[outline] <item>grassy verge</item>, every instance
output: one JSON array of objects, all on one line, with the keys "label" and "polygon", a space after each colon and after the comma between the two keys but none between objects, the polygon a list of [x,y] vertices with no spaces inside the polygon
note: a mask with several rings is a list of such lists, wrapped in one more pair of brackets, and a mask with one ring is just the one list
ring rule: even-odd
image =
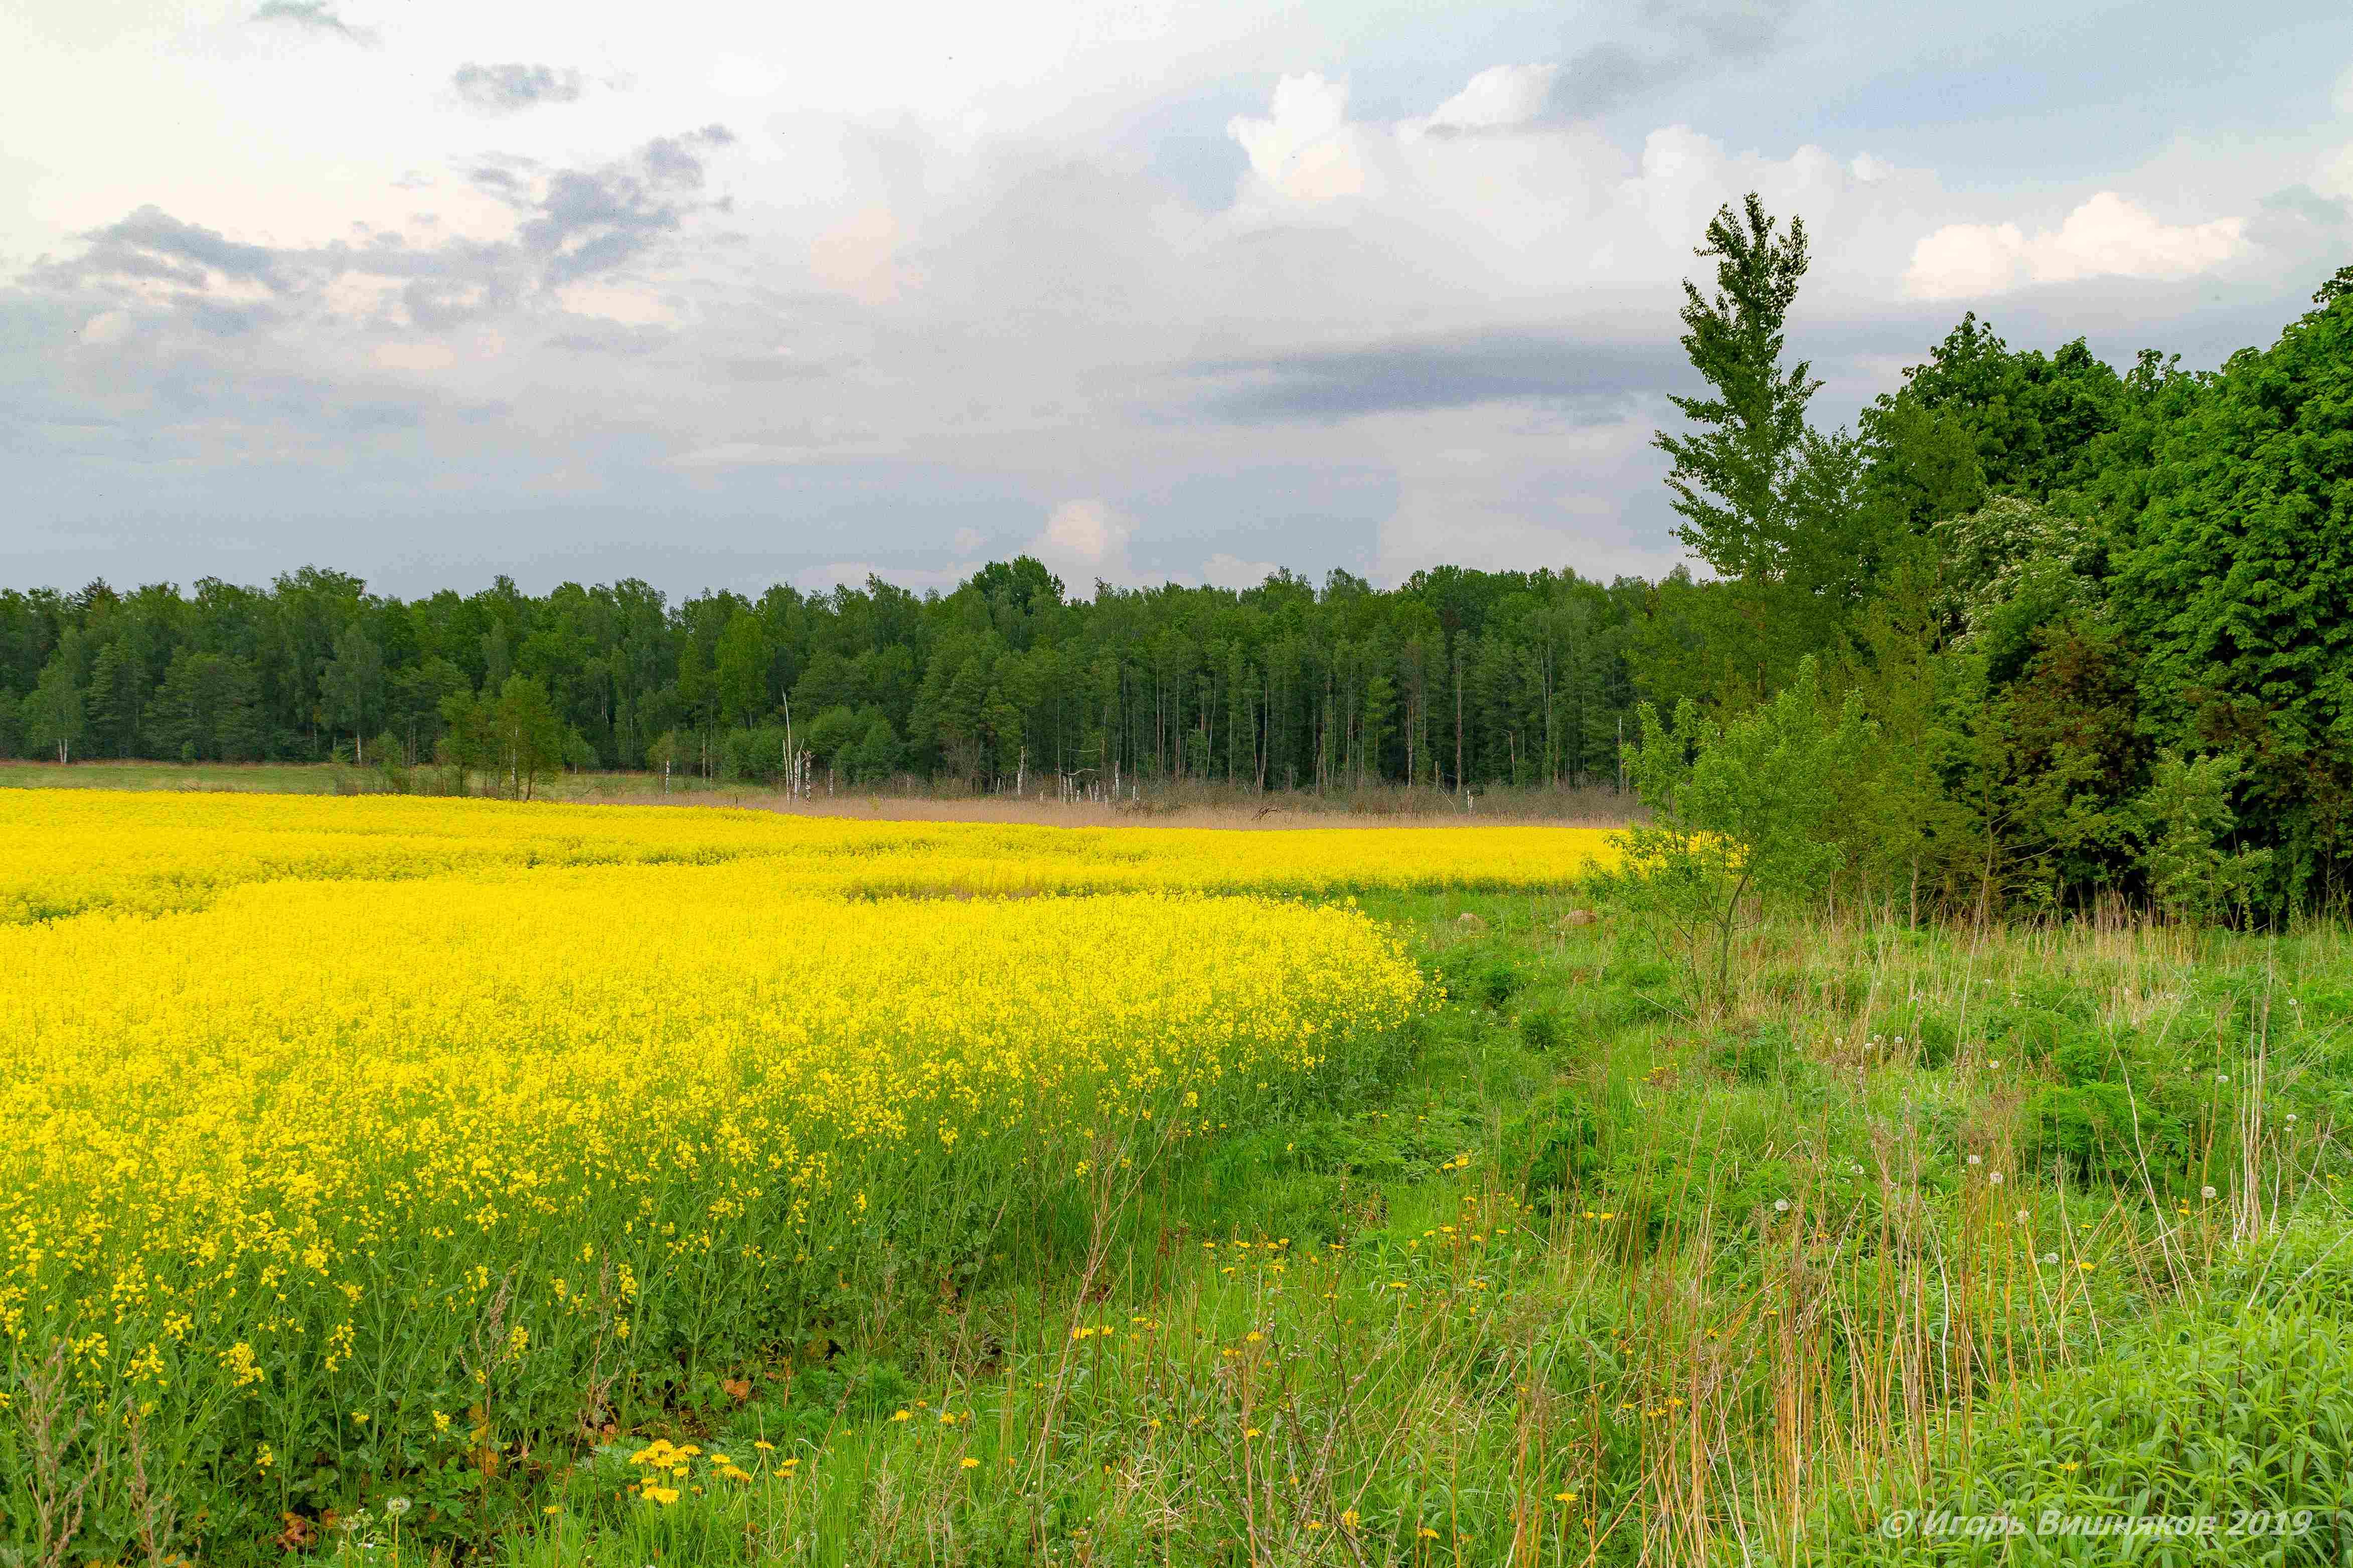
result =
[{"label": "grassy verge", "polygon": [[[794,799],[780,787],[754,780],[703,779],[691,774],[594,770],[561,773],[536,785],[534,798],[586,803],[712,804],[771,806],[823,815],[902,816],[937,815],[988,820],[1039,820],[1074,825],[1166,821],[1175,826],[1286,826],[1323,821],[1428,819],[1468,824],[1544,823],[1619,826],[1640,810],[1633,798],[1609,786],[1494,786],[1471,796],[1427,787],[1394,785],[1263,792],[1240,784],[1188,781],[1147,784],[1119,802],[1060,799],[1053,775],[1032,781],[1024,795],[965,790],[952,780],[927,780],[906,774],[889,782],[830,788],[821,773],[808,796]],[[69,763],[0,759],[0,787],[330,795],[447,792],[449,775],[441,768],[385,769],[341,762],[237,763],[104,761]],[[469,782],[476,793],[487,787],[479,774]]]},{"label": "grassy verge", "polygon": [[[1387,1089],[1230,1142],[1168,1187],[1123,1194],[1092,1230],[1053,1244],[1010,1242],[990,1285],[883,1339],[809,1344],[619,1411],[582,1457],[548,1463],[538,1511],[485,1545],[505,1563],[1344,1563],[2145,1562],[2321,1563],[2345,1561],[2353,1425],[2353,1245],[2345,1241],[2343,1119],[2353,1070],[2353,945],[2333,931],[2274,941],[2086,930],[1963,934],[1793,926],[1762,933],[1729,1021],[1690,1017],[1672,971],[1613,920],[1575,925],[1555,899],[1385,900],[1375,911],[1410,929],[1455,995]],[[404,1521],[377,1512],[322,1540],[354,1559],[397,1556]],[[2158,1537],[2147,1521],[2203,1514],[2211,1531]],[[1954,1522],[2020,1518],[2023,1534]]]}]

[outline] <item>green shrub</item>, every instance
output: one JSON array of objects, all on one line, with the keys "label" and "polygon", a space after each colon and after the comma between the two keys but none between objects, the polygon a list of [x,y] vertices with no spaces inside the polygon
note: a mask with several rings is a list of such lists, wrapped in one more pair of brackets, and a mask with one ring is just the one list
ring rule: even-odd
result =
[{"label": "green shrub", "polygon": [[[2000,1412],[1978,1410],[1970,1429],[1951,1428],[1924,1484],[1896,1483],[1879,1500],[1836,1499],[1826,1504],[1809,1545],[1825,1563],[2026,1563],[2137,1561],[2206,1563],[2334,1564],[2345,1562],[2353,1516],[2339,1513],[2353,1479],[2353,1324],[2306,1306],[2286,1309],[2255,1306],[2221,1321],[2183,1319],[2134,1336],[2102,1362],[2051,1378]],[[2205,1516],[2219,1521],[2218,1533],[2200,1539],[2134,1542],[2144,1552],[2130,1556],[2121,1544],[2042,1534],[2036,1527],[2045,1512],[2090,1517]],[[1889,1537],[1880,1527],[1897,1510],[1968,1516],[2008,1515],[2028,1521],[2028,1532],[2001,1539]],[[2248,1513],[2312,1511],[2311,1528],[2301,1533],[2230,1536],[2227,1527]]]},{"label": "green shrub", "polygon": [[1786,1024],[1764,1023],[1744,1025],[1720,1037],[1711,1055],[1715,1068],[1740,1081],[1754,1084],[1776,1082],[1785,1076],[1791,1061],[1800,1055]]},{"label": "green shrub", "polygon": [[2060,1082],[2037,1090],[2023,1109],[2020,1156],[2031,1165],[2064,1167],[2080,1177],[2138,1186],[2144,1178],[2162,1192],[2203,1185],[2216,1158],[2215,1142],[2229,1124],[2230,1075],[2209,1074],[2181,1047],[2155,1046],[2127,1035],[2110,1037],[2075,1034],[2058,1045],[2049,1058]]},{"label": "green shrub", "polygon": [[1572,1090],[1561,1090],[1535,1105],[1507,1128],[1503,1144],[1507,1181],[1516,1168],[1523,1197],[1548,1212],[1556,1194],[1587,1182],[1596,1169],[1599,1121],[1589,1102]]}]

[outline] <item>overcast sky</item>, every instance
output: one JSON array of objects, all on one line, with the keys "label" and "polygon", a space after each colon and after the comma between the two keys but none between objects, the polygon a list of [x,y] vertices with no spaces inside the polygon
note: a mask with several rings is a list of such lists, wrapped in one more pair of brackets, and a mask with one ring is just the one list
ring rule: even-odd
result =
[{"label": "overcast sky", "polygon": [[1396,1],[786,5],[355,0],[14,0],[0,16],[0,586],[266,578],[308,562],[355,571],[385,593],[640,576],[673,592],[886,578],[945,587],[987,559],[1038,552],[1070,581],[1253,583],[1271,567],[1347,567],[1386,584],[1434,563],[1654,574],[1678,559],[1651,436],[1690,380],[1672,311],[1708,214],[1749,188],[1809,223],[1814,258],[1792,340],[1827,380],[1818,416],[1843,423],[1971,308],[2021,346],[2084,336],[2112,360],[2158,345],[2201,367],[2272,335],[2353,252],[2353,9],[2341,1],[1748,4],[1715,0],[1439,5]]}]

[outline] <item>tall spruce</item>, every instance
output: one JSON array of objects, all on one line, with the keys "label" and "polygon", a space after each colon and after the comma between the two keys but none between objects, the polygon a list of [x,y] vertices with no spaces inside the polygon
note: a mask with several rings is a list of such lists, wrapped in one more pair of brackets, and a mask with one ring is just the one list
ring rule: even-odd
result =
[{"label": "tall spruce", "polygon": [[1751,192],[1737,213],[1728,203],[1714,216],[1695,257],[1716,259],[1716,293],[1710,299],[1686,279],[1682,346],[1713,393],[1670,400],[1699,430],[1687,436],[1659,432],[1653,443],[1674,461],[1668,482],[1683,521],[1676,537],[1724,576],[1751,580],[1776,578],[1786,566],[1790,543],[1789,482],[1806,455],[1806,406],[1820,385],[1806,361],[1783,369],[1786,318],[1810,261],[1803,219],[1793,218],[1784,233]]}]

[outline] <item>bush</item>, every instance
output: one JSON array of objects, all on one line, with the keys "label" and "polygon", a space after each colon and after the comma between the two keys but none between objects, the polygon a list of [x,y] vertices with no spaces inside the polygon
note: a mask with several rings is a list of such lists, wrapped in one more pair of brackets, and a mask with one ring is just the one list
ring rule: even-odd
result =
[{"label": "bush", "polygon": [[1852,852],[1849,783],[1864,771],[1874,732],[1853,693],[1834,711],[1824,695],[1816,665],[1810,657],[1773,700],[1728,722],[1706,716],[1686,697],[1668,723],[1646,702],[1640,710],[1640,742],[1627,752],[1627,766],[1652,818],[1614,837],[1625,860],[1612,884],[1630,907],[1654,919],[1688,957],[1701,1003],[1720,1005],[1728,999],[1735,938],[1772,902],[1806,903],[1822,895]]},{"label": "bush", "polygon": [[2108,1038],[2079,1031],[2057,1046],[2048,1059],[2061,1081],[2037,1090],[2025,1106],[2021,1132],[2021,1158],[2032,1164],[2062,1164],[2079,1176],[2138,1187],[2144,1177],[2160,1192],[2205,1184],[2211,1166],[2225,1152],[2212,1146],[2226,1125],[2231,1087],[2177,1054],[2167,1054],[2128,1035]]},{"label": "bush", "polygon": [[1580,1094],[1564,1089],[1535,1106],[1506,1130],[1503,1145],[1509,1180],[1513,1167],[1519,1172],[1519,1186],[1526,1200],[1548,1211],[1556,1194],[1585,1183],[1597,1169],[1599,1121],[1592,1107]]},{"label": "bush", "polygon": [[785,775],[786,734],[782,727],[766,726],[728,731],[723,739],[720,761],[720,777],[732,782],[754,782],[772,785],[781,782]]},{"label": "bush", "polygon": [[1800,1056],[1785,1023],[1748,1024],[1721,1036],[1713,1053],[1715,1068],[1742,1082],[1756,1084],[1775,1082],[1784,1077],[1791,1061]]},{"label": "bush", "polygon": [[[2034,1530],[2044,1511],[2089,1517],[2213,1517],[2221,1528],[2210,1539],[2175,1539],[2170,1557],[2151,1551],[2145,1561],[2329,1565],[2345,1562],[2353,1518],[2338,1511],[2353,1477],[2353,1324],[2309,1309],[2253,1308],[2221,1322],[2186,1320],[2137,1335],[2107,1359],[2044,1382],[2000,1417],[1981,1408],[1973,1417],[1974,1444],[1956,1426],[1922,1485],[1895,1484],[1879,1500],[1836,1499],[1826,1505],[1810,1543],[1821,1562],[1849,1563],[2124,1562],[2128,1552]],[[2008,1515],[2026,1521],[2026,1531],[2005,1540],[1881,1534],[1879,1521],[1894,1511],[1934,1509],[1959,1516]],[[2249,1513],[2312,1511],[2304,1532],[2229,1536],[2228,1526]]]}]

